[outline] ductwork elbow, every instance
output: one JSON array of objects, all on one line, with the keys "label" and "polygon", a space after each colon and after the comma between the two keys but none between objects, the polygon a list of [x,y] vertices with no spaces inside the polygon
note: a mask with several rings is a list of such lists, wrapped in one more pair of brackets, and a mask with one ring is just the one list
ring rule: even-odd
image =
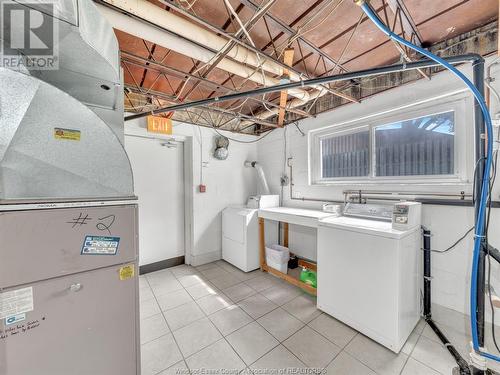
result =
[{"label": "ductwork elbow", "polygon": [[256,169],[257,173],[262,189],[263,194],[265,195],[269,195],[270,191],[264,171],[261,165],[256,161],[245,161],[244,165],[247,167],[252,167]]}]

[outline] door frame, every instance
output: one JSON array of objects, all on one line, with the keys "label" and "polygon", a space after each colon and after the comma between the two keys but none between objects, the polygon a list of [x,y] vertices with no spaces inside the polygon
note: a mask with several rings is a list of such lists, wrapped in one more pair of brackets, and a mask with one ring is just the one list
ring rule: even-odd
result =
[{"label": "door frame", "polygon": [[193,137],[189,136],[155,134],[147,132],[146,128],[130,127],[131,128],[125,127],[124,136],[139,137],[139,138],[154,139],[162,141],[170,141],[178,143],[183,143],[184,185],[184,241],[185,255],[184,253],[185,264],[191,264],[192,260],[192,255],[194,243],[194,232],[193,228],[194,224],[194,219],[193,208],[194,202],[193,185],[194,181],[193,168]]}]

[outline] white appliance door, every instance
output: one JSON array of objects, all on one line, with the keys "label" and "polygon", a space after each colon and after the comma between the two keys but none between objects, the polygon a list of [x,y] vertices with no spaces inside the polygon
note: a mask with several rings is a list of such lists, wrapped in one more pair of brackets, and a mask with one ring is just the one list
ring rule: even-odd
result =
[{"label": "white appliance door", "polygon": [[246,242],[247,218],[248,211],[242,208],[238,208],[228,207],[223,212],[222,218],[223,222],[222,225],[223,237],[240,244],[244,244]]},{"label": "white appliance door", "polygon": [[318,226],[318,308],[324,311],[391,349],[395,349],[394,339],[397,335],[397,310],[398,283],[397,268],[398,263],[397,252],[397,241],[382,237],[329,227]]}]

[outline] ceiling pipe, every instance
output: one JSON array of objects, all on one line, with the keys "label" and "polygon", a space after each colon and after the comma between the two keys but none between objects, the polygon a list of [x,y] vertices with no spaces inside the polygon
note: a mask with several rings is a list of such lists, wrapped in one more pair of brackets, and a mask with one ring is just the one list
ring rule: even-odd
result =
[{"label": "ceiling pipe", "polygon": [[[205,63],[210,63],[219,51],[227,44],[228,40],[218,36],[214,33],[170,12],[163,11],[157,6],[145,0],[128,1],[124,0],[100,0],[96,5],[101,12],[115,28],[162,46]],[[217,67],[221,69],[264,86],[272,86],[281,83],[278,79],[262,72],[259,66],[257,55],[245,48],[238,46],[231,49],[225,58],[218,63]],[[262,59],[262,69],[272,74],[281,75],[283,68],[277,64]],[[296,88],[289,91],[290,95],[305,103],[310,100],[309,92],[301,88]]]},{"label": "ceiling pipe", "polygon": [[[144,57],[138,56],[122,50],[121,53],[121,57],[123,62],[137,66],[144,69],[149,69],[161,73],[169,74],[181,79],[185,79],[189,77],[197,81],[202,85],[216,91],[220,91],[221,90],[228,93],[233,93],[238,91],[233,89],[232,89],[210,80],[185,72],[164,64],[157,61],[149,60]],[[250,98],[258,103],[263,104],[269,107],[274,107],[279,108],[279,105],[274,103],[257,98]],[[288,111],[306,117],[314,117],[314,116],[305,111],[297,109],[288,109]],[[174,100],[173,96],[170,100]]]},{"label": "ceiling pipe", "polygon": [[[286,90],[296,87],[330,83],[385,74],[439,66],[435,61],[425,59],[409,63],[392,65],[373,68],[347,73],[315,78],[300,82],[292,82],[275,86],[260,88],[248,91],[244,91],[232,94],[189,102],[158,109],[154,111],[136,114],[125,117],[125,121],[143,117],[153,114],[153,115],[168,112],[185,109],[193,107],[228,101],[259,95]],[[485,63],[483,59],[480,55],[471,53],[472,54],[461,55],[442,58],[452,64],[460,64],[469,62],[473,64]]]},{"label": "ceiling pipe", "polygon": [[[284,67],[268,58],[251,51],[244,43],[237,39],[223,37],[219,36],[216,32],[207,30],[208,25],[204,22],[203,27],[198,24],[177,15],[172,12],[168,12],[151,3],[146,0],[136,0],[132,2],[129,0],[100,0],[101,3],[106,3],[146,20],[163,28],[172,31],[181,36],[187,39],[206,46],[214,50],[220,51],[227,45],[228,39],[240,44],[229,49],[227,56],[241,63],[245,63],[254,67],[261,67],[267,72],[277,76],[283,75]],[[182,13],[187,16],[187,12],[166,1],[160,0],[162,4]],[[302,79],[301,75],[294,70],[290,78],[297,81]]]},{"label": "ceiling pipe", "polygon": [[[287,69],[290,73],[290,80],[295,81],[299,81],[310,77],[291,67],[253,46],[240,39],[233,34],[230,33],[213,25],[192,13],[180,7],[176,4],[172,2],[174,0],[158,0],[158,1],[197,23],[202,26],[211,30],[218,35],[222,35],[226,38],[246,49],[254,53],[256,57],[261,56],[265,61],[269,61],[281,67],[281,72],[277,66],[274,70],[268,72],[277,74],[279,76],[283,76],[283,69]],[[322,88],[333,94],[353,102],[359,102],[356,98],[324,85],[319,85],[313,88],[320,90]],[[260,9],[256,7],[255,9],[257,13]],[[241,47],[235,46],[233,48],[237,49]],[[270,14],[266,13],[266,18]],[[102,2],[106,0],[98,0]]]},{"label": "ceiling pipe", "polygon": [[[279,114],[279,108],[274,108],[255,114],[254,117],[261,120],[264,120]],[[315,100],[325,95],[328,91],[325,89],[320,90],[311,92],[309,98],[310,101]],[[288,110],[288,108],[295,109],[304,105],[304,102],[298,99],[294,99],[287,103],[286,109]]]}]

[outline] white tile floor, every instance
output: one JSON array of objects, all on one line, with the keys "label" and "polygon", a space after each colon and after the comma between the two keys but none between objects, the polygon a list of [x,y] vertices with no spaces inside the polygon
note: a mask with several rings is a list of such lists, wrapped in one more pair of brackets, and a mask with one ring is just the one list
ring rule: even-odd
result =
[{"label": "white tile floor", "polygon": [[330,374],[348,375],[397,374],[409,375],[420,374],[451,374],[454,362],[432,331],[421,321],[398,356],[338,321],[316,309],[315,299],[296,288],[270,275],[257,271],[245,274],[222,260],[198,267],[182,266],[156,272],[140,277],[140,287],[142,366],[142,375],[200,373],[196,370],[227,369],[231,372],[216,372],[227,374],[237,373],[244,370],[249,374],[276,374],[273,370],[286,368],[301,369],[309,368],[323,369]]}]

